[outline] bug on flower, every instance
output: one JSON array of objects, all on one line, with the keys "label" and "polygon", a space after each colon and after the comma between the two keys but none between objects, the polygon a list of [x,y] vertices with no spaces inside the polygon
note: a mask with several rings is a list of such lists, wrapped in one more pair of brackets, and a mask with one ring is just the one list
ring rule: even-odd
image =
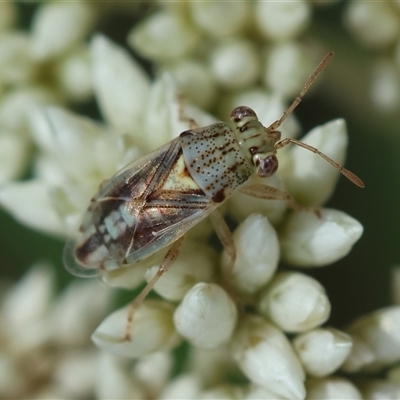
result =
[{"label": "bug on flower", "polygon": [[210,216],[218,236],[231,258],[235,260],[235,250],[231,232],[217,210],[236,190],[252,196],[267,199],[282,199],[294,203],[290,195],[270,186],[248,183],[253,174],[266,178],[272,176],[278,169],[277,150],[291,143],[298,145],[319,155],[331,164],[356,185],[363,187],[363,182],[355,175],[313,147],[294,139],[282,139],[278,128],[297,106],[318,74],[324,69],[333,57],[333,53],[329,53],[318,66],[306,83],[302,91],[280,118],[268,127],[263,126],[252,109],[244,106],[235,108],[230,116],[234,129],[222,122],[182,132],[180,136],[151,153],[132,163],[102,184],[99,191],[93,198],[84,216],[76,239],[65,248],[64,259],[67,269],[78,276],[92,276],[102,271],[113,270],[130,265],[147,258],[163,248],[169,249],[160,265],[157,273],[133,302],[130,311],[124,340],[129,340],[134,311],[147,295],[161,275],[167,271],[177,257],[185,233],[204,218]]}]

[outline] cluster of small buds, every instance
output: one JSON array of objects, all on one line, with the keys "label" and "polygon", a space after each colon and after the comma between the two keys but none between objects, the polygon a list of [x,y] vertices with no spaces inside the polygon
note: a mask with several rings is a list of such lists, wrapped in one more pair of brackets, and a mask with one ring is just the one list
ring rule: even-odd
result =
[{"label": "cluster of small buds", "polygon": [[394,111],[399,109],[400,103],[400,7],[399,2],[361,2],[353,0],[348,4],[344,17],[345,24],[361,45],[372,51],[378,53],[374,55],[373,67],[370,72],[371,74],[370,95],[372,101],[377,108],[386,111]]},{"label": "cluster of small buds", "polygon": [[303,0],[294,2],[267,2],[263,1],[243,2],[160,2],[161,8],[132,29],[128,36],[128,44],[144,57],[156,63],[158,69],[170,72],[178,88],[190,102],[203,108],[217,110],[221,116],[226,103],[231,96],[262,86],[285,99],[291,98],[297,94],[313,66],[321,55],[317,49],[312,50],[301,42],[301,38],[310,25],[313,7],[320,3]]},{"label": "cluster of small buds", "polygon": [[[98,280],[73,285],[50,307],[49,287],[53,285],[47,271],[43,283],[28,284],[4,297],[0,338],[10,350],[0,354],[0,397],[52,397],[141,398],[324,399],[399,398],[400,369],[390,368],[386,379],[367,379],[356,386],[351,379],[334,375],[341,369],[349,375],[365,371],[379,372],[400,360],[398,305],[362,317],[342,331],[324,326],[330,315],[329,292],[300,269],[322,267],[343,258],[362,235],[362,224],[345,213],[322,207],[333,191],[340,173],[314,154],[295,147],[278,151],[280,167],[276,175],[262,182],[291,193],[299,204],[318,208],[318,213],[304,210],[289,212],[286,201],[258,200],[237,193],[221,207],[222,213],[231,214],[237,226],[233,234],[237,256],[233,264],[225,251],[218,253],[209,243],[211,224],[205,220],[189,231],[175,264],[153,287],[159,298],[147,298],[135,312],[129,341],[123,341],[130,306],[122,307],[106,317],[92,334],[92,341],[101,349],[94,354],[85,341],[109,303],[109,293],[99,294]],[[315,53],[297,40],[307,28],[315,2],[256,2],[162,2],[160,9],[132,30],[127,41],[140,53],[154,62],[159,74],[153,82],[126,50],[101,35],[93,36],[88,44],[83,43],[96,18],[96,3],[45,3],[38,8],[27,52],[23,39],[11,39],[14,4],[0,3],[0,50],[10,55],[3,67],[10,82],[1,83],[0,124],[6,123],[1,132],[20,132],[26,146],[31,139],[36,147],[32,179],[6,182],[0,188],[0,204],[21,222],[37,230],[62,237],[73,231],[99,184],[126,165],[171,140],[189,127],[188,117],[204,127],[217,120],[202,110],[218,105],[218,114],[226,120],[233,107],[242,103],[254,109],[265,127],[281,116],[285,108],[282,100],[295,95],[315,65],[308,53]],[[304,140],[343,165],[347,144],[346,123],[339,118],[313,129]],[[102,280],[110,287],[133,289],[154,278],[165,249],[146,260],[132,266],[102,273]],[[58,106],[68,100],[79,100],[94,92],[104,123],[97,123]],[[45,64],[58,71],[49,91],[52,98],[45,97],[36,72]],[[43,356],[45,369],[25,376],[20,363],[30,360],[31,354]],[[39,87],[41,103],[16,94],[25,79],[26,90]],[[281,126],[285,136],[296,137],[300,128],[292,116]],[[187,353],[184,367],[177,368],[174,351],[185,341]],[[48,360],[44,351],[50,343],[60,350]],[[39,381],[52,383],[34,393],[31,387]],[[280,261],[296,267],[298,271],[277,269]],[[52,107],[36,108],[40,104],[52,102]],[[189,104],[178,101],[182,92]],[[271,94],[259,87],[264,82]],[[29,282],[38,271],[24,278]],[[232,384],[232,375],[242,384]]]},{"label": "cluster of small buds", "polygon": [[98,353],[89,342],[90,333],[112,306],[112,293],[107,288],[99,286],[95,281],[74,281],[58,296],[54,293],[55,283],[55,268],[46,264],[38,263],[32,267],[17,284],[10,286],[1,280],[2,292],[0,307],[0,398],[89,398],[93,392]]}]

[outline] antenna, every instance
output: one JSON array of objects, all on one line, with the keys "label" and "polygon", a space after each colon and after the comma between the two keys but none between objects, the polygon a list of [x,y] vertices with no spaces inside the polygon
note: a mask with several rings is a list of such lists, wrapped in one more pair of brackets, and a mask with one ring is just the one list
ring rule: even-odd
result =
[{"label": "antenna", "polygon": [[304,96],[307,92],[312,84],[315,80],[319,73],[323,71],[330,62],[333,57],[334,52],[329,52],[319,64],[314,71],[310,76],[304,86],[299,95],[294,99],[292,103],[289,107],[283,114],[281,118],[270,125],[267,129],[270,131],[276,131],[280,126],[299,104]]}]

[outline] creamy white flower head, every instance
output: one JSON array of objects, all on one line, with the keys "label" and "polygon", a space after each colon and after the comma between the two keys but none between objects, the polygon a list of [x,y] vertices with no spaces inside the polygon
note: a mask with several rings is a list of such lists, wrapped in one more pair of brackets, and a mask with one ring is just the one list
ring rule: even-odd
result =
[{"label": "creamy white flower head", "polygon": [[297,336],[293,341],[294,347],[304,367],[307,374],[316,377],[322,377],[330,374],[340,367],[350,353],[352,346],[352,341],[350,336],[345,333],[332,328],[325,329],[316,329]]},{"label": "creamy white flower head", "polygon": [[356,400],[360,400],[364,398],[359,391],[355,385],[348,380],[344,378],[334,377],[329,378],[321,379],[312,379],[307,382],[307,399],[314,400],[336,400],[341,399]]},{"label": "creamy white flower head", "polygon": [[305,395],[304,380],[305,376],[302,367],[293,350],[288,340],[282,332],[262,318],[255,316],[248,316],[240,322],[239,328],[235,334],[233,341],[233,355],[243,373],[254,383],[274,393],[278,396],[289,399],[304,399]]},{"label": "creamy white flower head", "polygon": [[[400,307],[396,306],[392,306],[378,310],[374,312],[361,317],[352,323],[346,330],[351,335],[358,338],[367,344],[374,356],[370,363],[363,365],[364,369],[374,371],[390,365],[400,360]],[[351,362],[352,358],[358,356],[352,352],[348,358],[347,363]]]},{"label": "creamy white flower head", "polygon": [[282,259],[293,265],[304,267],[314,267],[327,265],[336,261],[348,254],[354,244],[360,237],[363,231],[363,227],[358,221],[344,213],[336,210],[328,209],[320,209],[318,217],[315,213],[307,211],[300,211],[289,215],[279,229],[279,233],[282,255]]},{"label": "creamy white flower head", "polygon": [[260,313],[266,316],[279,327],[286,332],[303,332],[314,328],[324,323],[328,318],[330,314],[330,304],[324,289],[321,284],[314,279],[304,274],[291,272],[281,272],[275,275],[273,280],[261,294],[259,306]]}]

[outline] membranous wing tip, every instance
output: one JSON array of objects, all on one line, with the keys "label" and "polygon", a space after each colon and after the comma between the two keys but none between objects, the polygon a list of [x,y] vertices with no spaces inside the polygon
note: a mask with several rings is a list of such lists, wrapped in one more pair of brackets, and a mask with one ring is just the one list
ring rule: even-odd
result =
[{"label": "membranous wing tip", "polygon": [[100,272],[98,268],[89,268],[84,266],[77,262],[75,255],[76,249],[76,243],[75,239],[69,239],[64,248],[63,255],[63,261],[64,265],[68,272],[75,276],[80,277],[84,277],[88,278],[98,276]]}]

